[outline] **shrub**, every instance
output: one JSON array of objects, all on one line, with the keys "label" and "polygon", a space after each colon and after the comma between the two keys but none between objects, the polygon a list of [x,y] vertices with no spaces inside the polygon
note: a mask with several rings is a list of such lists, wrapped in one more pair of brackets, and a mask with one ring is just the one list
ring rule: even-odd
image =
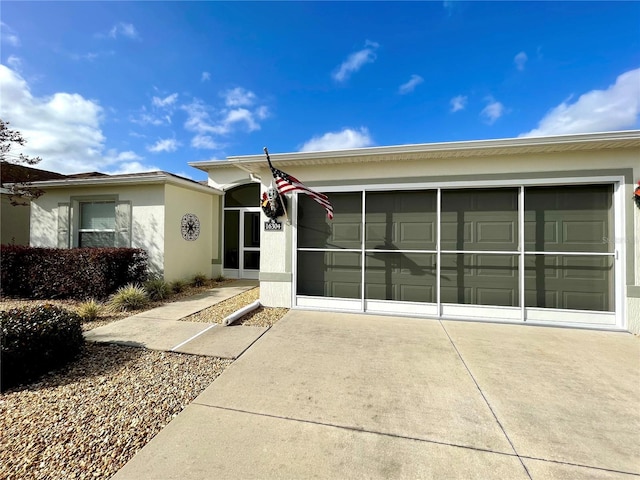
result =
[{"label": "shrub", "polygon": [[79,315],[48,303],[36,306],[16,308],[6,311],[0,312],[1,353],[1,390],[32,380],[49,371],[64,365],[76,356],[84,342]]},{"label": "shrub", "polygon": [[171,293],[171,288],[167,282],[160,278],[156,278],[145,282],[144,287],[150,299],[156,301],[160,301],[166,299]]},{"label": "shrub", "polygon": [[199,287],[203,286],[207,283],[208,279],[206,275],[199,273],[194,276],[191,282],[191,284],[195,287]]},{"label": "shrub", "polygon": [[220,283],[225,281],[227,279],[222,275],[219,276],[214,279],[215,283],[216,282]]},{"label": "shrub", "polygon": [[187,286],[187,282],[186,282],[182,280],[176,280],[171,283],[171,290],[175,293],[181,293]]},{"label": "shrub", "polygon": [[143,287],[137,284],[129,284],[118,289],[112,296],[109,301],[109,307],[114,310],[119,311],[125,311],[141,309],[148,304],[149,300],[147,293]]},{"label": "shrub", "polygon": [[95,298],[99,299],[106,298],[120,287],[129,283],[143,282],[147,278],[148,256],[144,250],[128,248],[85,248],[63,249],[39,248],[11,245],[1,245],[0,250],[1,261],[0,268],[0,293],[7,296],[42,299],[65,298],[84,299]]},{"label": "shrub", "polygon": [[92,299],[82,303],[77,307],[77,312],[83,321],[91,321],[96,320],[99,316],[103,308],[101,304]]}]

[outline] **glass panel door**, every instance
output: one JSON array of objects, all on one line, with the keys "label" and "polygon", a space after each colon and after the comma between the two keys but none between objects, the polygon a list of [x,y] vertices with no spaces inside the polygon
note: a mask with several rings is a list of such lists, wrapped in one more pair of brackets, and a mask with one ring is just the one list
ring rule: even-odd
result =
[{"label": "glass panel door", "polygon": [[243,219],[242,228],[242,262],[240,276],[242,278],[258,278],[258,274],[260,263],[260,213],[256,211],[241,211]]},{"label": "glass panel door", "polygon": [[257,279],[260,265],[260,212],[253,208],[225,209],[224,226],[224,275],[230,278],[246,278]]}]

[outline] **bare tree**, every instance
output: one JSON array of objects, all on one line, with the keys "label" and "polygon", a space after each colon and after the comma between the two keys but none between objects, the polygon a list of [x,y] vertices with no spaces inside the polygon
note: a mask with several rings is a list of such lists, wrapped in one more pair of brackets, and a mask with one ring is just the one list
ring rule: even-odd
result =
[{"label": "bare tree", "polygon": [[0,160],[2,163],[0,177],[0,185],[9,195],[11,205],[29,205],[30,201],[42,195],[43,191],[32,186],[31,182],[38,179],[31,169],[22,165],[35,165],[41,161],[41,157],[32,157],[19,153],[13,153],[12,150],[15,146],[22,147],[26,144],[26,140],[18,130],[11,130],[9,127],[9,122],[0,119]]}]

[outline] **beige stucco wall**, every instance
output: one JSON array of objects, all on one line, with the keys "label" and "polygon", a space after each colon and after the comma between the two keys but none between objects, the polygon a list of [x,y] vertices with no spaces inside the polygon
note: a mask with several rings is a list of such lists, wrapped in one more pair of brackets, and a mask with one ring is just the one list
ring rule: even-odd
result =
[{"label": "beige stucco wall", "polygon": [[[212,269],[212,261],[215,257],[213,252],[218,252],[218,196],[172,185],[165,185],[165,226],[164,230],[165,250],[164,276],[166,281],[171,281],[179,279],[188,280],[196,274],[201,273],[209,277],[213,276]],[[183,216],[188,213],[196,214],[200,222],[200,232],[198,238],[193,241],[184,240],[181,233],[181,221]]]},{"label": "beige stucco wall", "polygon": [[25,245],[29,244],[30,207],[21,205],[15,206],[10,203],[8,196],[1,194],[0,217],[0,243],[4,244]]},{"label": "beige stucco wall", "polygon": [[[582,176],[609,175],[613,171],[632,171],[632,178],[628,178],[623,194],[625,206],[624,218],[625,228],[623,238],[615,238],[616,246],[624,257],[623,261],[626,271],[625,282],[631,289],[625,288],[626,328],[640,334],[640,298],[636,297],[640,284],[640,211],[632,200],[633,190],[640,177],[640,150],[636,149],[609,149],[598,151],[563,152],[462,158],[432,159],[361,163],[347,163],[327,165],[281,166],[286,172],[297,177],[310,186],[322,189],[326,187],[388,183],[413,183],[482,181],[482,177],[489,179],[544,178]],[[292,278],[282,274],[291,274],[291,260],[292,256],[290,228],[285,226],[285,233],[262,232],[261,282],[265,287],[261,292],[261,300],[265,305],[278,306],[289,306]],[[227,168],[210,171],[210,185],[234,181],[234,175]],[[263,190],[272,178],[265,162],[265,167],[258,172],[263,180]],[[239,170],[235,177],[248,179],[248,175]]]},{"label": "beige stucco wall", "polygon": [[115,196],[118,201],[130,202],[132,207],[131,242],[131,247],[144,249],[148,252],[150,267],[154,273],[162,274],[164,267],[164,191],[163,185],[139,185],[112,187],[90,187],[51,189],[42,196],[32,202],[30,245],[37,247],[46,247],[53,248],[57,247],[58,233],[58,204],[63,203],[69,203],[72,198],[89,198],[99,196]]}]

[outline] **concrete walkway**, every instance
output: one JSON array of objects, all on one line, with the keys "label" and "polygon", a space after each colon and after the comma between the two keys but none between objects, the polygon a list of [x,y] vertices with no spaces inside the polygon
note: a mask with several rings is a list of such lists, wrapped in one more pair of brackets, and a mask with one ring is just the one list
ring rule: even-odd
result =
[{"label": "concrete walkway", "polygon": [[112,478],[116,480],[145,478],[190,480],[199,479],[342,478],[398,479],[640,479],[640,340],[630,334],[593,331],[466,322],[451,322],[292,310],[253,345]]},{"label": "concrete walkway", "polygon": [[100,342],[143,347],[151,349],[235,359],[239,356],[267,330],[267,328],[246,326],[238,327],[225,327],[216,323],[188,322],[179,320],[258,286],[258,281],[238,280],[177,302],[168,303],[158,307],[86,332],[85,337],[87,341]]}]

